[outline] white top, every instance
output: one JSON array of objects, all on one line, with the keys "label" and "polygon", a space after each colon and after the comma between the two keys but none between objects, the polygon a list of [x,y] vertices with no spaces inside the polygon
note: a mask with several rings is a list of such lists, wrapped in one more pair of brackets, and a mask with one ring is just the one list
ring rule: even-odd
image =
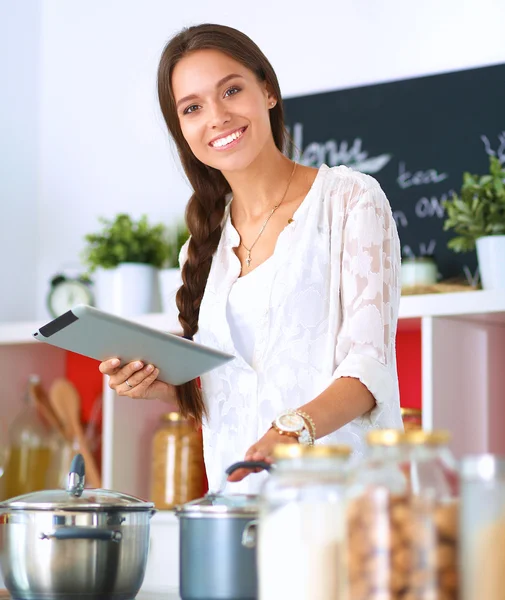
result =
[{"label": "white top", "polygon": [[248,274],[239,278],[232,286],[228,297],[227,310],[227,318],[233,343],[236,349],[248,364],[254,367],[254,351],[256,339],[256,332],[261,316],[268,307],[270,289],[274,272],[272,259],[268,259]]},{"label": "white top", "polygon": [[[395,339],[400,297],[400,243],[388,200],[375,179],[342,166],[330,168],[322,165],[306,197],[293,216],[293,220],[280,234],[272,258],[272,276],[268,288],[268,303],[256,322],[253,368],[236,348],[227,318],[228,297],[240,274],[240,262],[232,248],[239,246],[240,236],[231,223],[228,204],[224,217],[222,235],[212,263],[200,310],[199,329],[194,341],[237,355],[236,359],[201,376],[202,388],[209,415],[203,426],[204,454],[210,490],[218,490],[227,466],[244,458],[245,453],[269,428],[273,419],[286,408],[297,408],[314,399],[336,379],[345,376],[358,378],[373,394],[377,406],[370,412],[316,442],[349,444],[358,456],[364,453],[366,432],[373,428],[402,428],[395,351]],[[241,483],[227,483],[226,491],[236,493],[257,493],[266,474],[259,473],[246,477]],[[187,256],[186,245],[181,251],[181,267]]]}]

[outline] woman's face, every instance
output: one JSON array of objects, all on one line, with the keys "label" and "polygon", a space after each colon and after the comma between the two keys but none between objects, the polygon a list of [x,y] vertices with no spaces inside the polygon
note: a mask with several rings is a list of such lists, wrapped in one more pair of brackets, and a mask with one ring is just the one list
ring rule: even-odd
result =
[{"label": "woman's face", "polygon": [[171,82],[179,120],[182,132],[194,155],[203,163],[224,172],[238,171],[247,167],[269,143],[274,144],[269,117],[269,110],[276,99],[269,91],[266,83],[260,82],[252,71],[222,52],[214,50],[199,50],[188,55],[178,62],[173,71]]}]

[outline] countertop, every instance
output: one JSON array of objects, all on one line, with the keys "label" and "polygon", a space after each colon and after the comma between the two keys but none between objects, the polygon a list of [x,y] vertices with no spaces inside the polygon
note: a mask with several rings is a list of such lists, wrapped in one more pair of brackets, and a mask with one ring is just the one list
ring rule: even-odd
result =
[{"label": "countertop", "polygon": [[[179,594],[175,592],[174,593],[164,592],[166,593],[143,592],[141,590],[135,600],[180,600]],[[2,589],[4,590],[0,590],[0,600],[10,600],[10,596],[7,590]]]}]

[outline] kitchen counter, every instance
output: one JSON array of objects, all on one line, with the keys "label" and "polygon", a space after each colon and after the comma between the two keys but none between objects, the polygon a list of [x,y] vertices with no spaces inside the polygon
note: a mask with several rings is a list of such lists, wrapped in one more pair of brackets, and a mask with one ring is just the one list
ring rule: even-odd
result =
[{"label": "kitchen counter", "polygon": [[[145,592],[141,591],[135,600],[180,600],[180,596],[177,592],[171,593],[167,592],[163,593]],[[0,600],[12,600],[7,590],[0,590]]]}]

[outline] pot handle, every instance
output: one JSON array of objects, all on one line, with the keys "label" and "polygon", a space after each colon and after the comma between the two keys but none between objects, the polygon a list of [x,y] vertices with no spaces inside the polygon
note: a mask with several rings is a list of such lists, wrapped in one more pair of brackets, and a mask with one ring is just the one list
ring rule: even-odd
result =
[{"label": "pot handle", "polygon": [[54,539],[58,540],[79,539],[97,540],[119,542],[122,538],[122,534],[120,531],[100,529],[92,527],[62,527],[50,533],[40,533],[40,539]]},{"label": "pot handle", "polygon": [[225,471],[226,475],[231,475],[232,473],[240,468],[252,469],[256,468],[260,468],[270,472],[272,465],[266,462],[262,461],[241,461],[233,464],[228,467]]},{"label": "pot handle", "polygon": [[246,524],[243,532],[241,542],[244,547],[251,549],[256,547],[257,539],[257,533],[258,519],[250,521]]}]

